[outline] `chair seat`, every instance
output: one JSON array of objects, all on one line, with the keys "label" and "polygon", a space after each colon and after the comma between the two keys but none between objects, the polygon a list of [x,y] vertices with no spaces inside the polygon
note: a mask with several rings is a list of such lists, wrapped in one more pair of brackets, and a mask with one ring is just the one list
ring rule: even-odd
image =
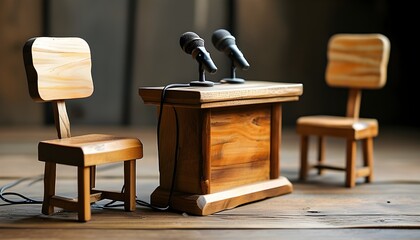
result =
[{"label": "chair seat", "polygon": [[84,135],[67,138],[41,141],[38,145],[38,159],[41,161],[58,163],[67,165],[84,167],[107,163],[117,162],[142,158],[143,153],[141,141],[136,138],[124,137],[120,137],[111,135],[99,134],[87,134],[89,135]]},{"label": "chair seat", "polygon": [[363,118],[353,119],[355,118],[336,116],[315,115],[313,116],[305,116],[298,118],[297,123],[297,133],[303,135],[325,135],[330,136],[343,137],[356,140],[365,138],[374,137],[378,136],[378,123],[376,119]]}]

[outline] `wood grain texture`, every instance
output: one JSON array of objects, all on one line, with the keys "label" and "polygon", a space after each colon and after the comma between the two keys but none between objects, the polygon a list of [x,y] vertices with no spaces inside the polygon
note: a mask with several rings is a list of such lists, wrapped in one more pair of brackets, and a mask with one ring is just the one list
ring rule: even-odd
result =
[{"label": "wood grain texture", "polygon": [[356,169],[356,165],[357,153],[356,148],[358,140],[367,141],[371,143],[378,134],[378,122],[376,119],[364,118],[359,118],[361,105],[362,89],[377,89],[381,88],[385,85],[387,77],[387,69],[390,51],[390,43],[388,38],[381,34],[336,34],[330,38],[327,49],[328,61],[326,69],[326,81],[329,86],[347,88],[349,92],[347,101],[346,116],[328,116],[324,115],[304,116],[298,118],[296,124],[296,132],[301,135],[301,141],[300,160],[301,164],[300,179],[305,181],[309,168],[308,160],[309,142],[309,136],[315,136],[319,139],[318,144],[318,164],[314,165],[318,170],[320,175],[323,169],[338,170],[343,170],[325,163],[325,137],[334,137],[343,138],[347,140],[346,155],[346,176],[345,185],[348,187],[355,187],[356,178],[365,176],[366,182],[370,182],[373,175],[373,144],[362,143],[363,159],[364,168]]},{"label": "wood grain texture", "polygon": [[202,173],[201,182],[202,194],[209,194],[211,191],[211,154],[212,156],[211,147],[211,109],[206,109],[202,111],[202,124],[203,122],[202,129],[201,137],[202,145],[201,143],[202,151]]},{"label": "wood grain texture", "polygon": [[[164,106],[159,136],[159,161],[160,185],[151,195],[151,204],[161,207],[171,206],[179,210],[204,214],[193,200],[194,196],[201,196],[205,198],[208,195],[224,192],[250,184],[258,184],[270,179],[272,172],[279,173],[278,169],[271,170],[270,167],[280,165],[271,163],[272,158],[279,162],[279,155],[272,155],[271,151],[279,152],[279,139],[270,140],[272,136],[279,138],[281,127],[275,126],[276,134],[271,133],[274,118],[276,124],[280,124],[280,105],[274,107],[270,104],[259,104],[250,106],[227,107],[210,109],[199,109],[168,106]],[[256,189],[251,198],[245,197],[238,197],[238,202],[245,203],[246,199],[254,201],[256,197],[272,196],[280,194],[278,190],[266,192],[261,189]],[[235,201],[227,197],[223,202],[220,198],[215,209],[222,210],[222,206],[233,206]],[[287,186],[287,191],[282,187],[282,194],[291,191],[291,186]],[[178,154],[175,156],[176,142],[178,138]],[[273,109],[276,117],[271,116]],[[169,200],[172,190],[173,196]],[[273,141],[276,146],[271,146]]]},{"label": "wood grain texture", "polygon": [[334,116],[320,115],[316,115],[312,116],[305,116],[298,118],[297,123],[296,129],[298,134],[309,135],[324,135],[341,137],[355,139],[360,139],[368,137],[374,137],[378,135],[378,123],[376,119],[364,118],[360,118],[356,119],[347,117]]},{"label": "wood grain texture", "polygon": [[[125,211],[135,211],[136,207],[136,159],[132,159],[134,160],[130,160],[124,161],[124,188],[125,190],[123,194],[124,196],[124,207]],[[112,199],[116,199],[114,198],[109,198]]]},{"label": "wood grain texture", "polygon": [[280,103],[275,103],[271,105],[271,112],[270,117],[271,115],[270,134],[270,179],[277,179],[280,175],[281,168],[280,167],[281,144],[282,136],[282,107]]},{"label": "wood grain texture", "polygon": [[52,103],[54,115],[56,130],[57,130],[57,134],[59,139],[63,138],[67,138],[71,137],[71,130],[70,123],[67,112],[65,101],[61,100],[59,101],[53,101]]},{"label": "wood grain texture", "polygon": [[[192,200],[197,196],[205,198],[209,195],[225,192],[251,184],[255,185],[271,180],[275,181],[279,178],[281,131],[281,102],[296,101],[302,93],[302,84],[297,84],[255,81],[248,81],[243,84],[216,84],[213,88],[193,87],[173,88],[167,89],[159,135],[159,160],[160,184],[151,195],[152,204],[162,207],[171,206],[178,210],[182,209],[188,212],[203,214],[207,213]],[[244,196],[233,199],[222,194],[226,198],[218,200],[215,209],[228,208],[238,202],[243,203],[291,191],[291,185],[280,191],[274,190],[258,189],[250,197]],[[161,107],[161,95],[163,87],[140,87],[139,93],[145,103],[154,104]]]},{"label": "wood grain texture", "polygon": [[[136,188],[135,177],[135,160],[143,158],[143,146],[140,140],[134,137],[124,137],[102,134],[88,134],[71,137],[69,120],[64,100],[88,97],[93,93],[93,83],[91,73],[91,59],[89,46],[85,40],[75,37],[39,37],[30,39],[25,43],[23,54],[30,96],[36,101],[44,102],[52,100],[55,124],[58,139],[41,141],[38,145],[38,159],[45,162],[44,195],[42,213],[50,215],[54,212],[54,207],[60,207],[66,210],[77,211],[79,221],[86,222],[91,220],[91,203],[107,198],[112,200],[123,201],[126,211],[133,211],[135,207]],[[96,185],[96,166],[102,164],[124,161],[124,193],[105,191],[92,190]],[[76,166],[78,175],[77,182],[78,195],[77,199],[68,199],[61,196],[55,195],[56,179],[56,164],[62,164],[72,166]]]},{"label": "wood grain texture", "polygon": [[[282,102],[282,97],[287,101],[294,101],[298,100],[298,97],[303,94],[303,88],[302,84],[294,83],[281,83],[261,81],[247,81],[243,84],[218,84],[213,87],[208,88],[198,87],[174,88],[168,89],[165,102],[169,105],[174,105],[186,107],[210,108],[219,107],[236,106],[240,104],[248,104],[265,103],[270,99],[274,102]],[[139,93],[145,104],[159,104],[162,87],[141,87],[139,89]]]},{"label": "wood grain texture", "polygon": [[328,46],[328,64],[326,70],[326,82],[331,86],[340,87],[365,88],[376,89],[384,86],[387,78],[387,69],[390,51],[390,43],[388,38],[381,34],[336,34],[331,37]]},{"label": "wood grain texture", "polygon": [[54,211],[54,205],[51,204],[52,199],[51,198],[55,195],[56,181],[56,163],[50,162],[46,162],[44,168],[44,176],[43,180],[44,186],[44,192],[42,208],[42,213],[48,215],[52,214]]},{"label": "wood grain texture", "polygon": [[[171,189],[173,180],[175,181],[174,186],[175,191],[197,194],[202,194],[201,180],[203,172],[202,166],[203,150],[201,145],[202,137],[202,123],[204,122],[200,111],[196,109],[181,108],[165,107],[163,111],[159,142],[159,159],[160,183],[162,187],[168,190]],[[176,144],[178,138],[178,154],[176,155]]]},{"label": "wood grain texture", "polygon": [[[164,105],[162,112],[161,121],[159,130],[161,131],[157,133],[159,135],[157,140],[158,150],[158,155],[160,178],[160,186],[166,189],[171,189],[173,177],[175,166],[175,144],[177,135],[176,130],[176,123],[174,110],[170,107],[165,107]],[[191,171],[195,172],[195,167],[191,166]],[[157,110],[159,113],[159,108]]]},{"label": "wood grain texture", "polygon": [[23,54],[29,90],[31,97],[36,101],[48,101],[81,98],[90,96],[93,92],[93,85],[91,73],[91,61],[90,48],[86,41],[80,38],[66,37],[59,38],[43,37],[29,39],[24,46]]},{"label": "wood grain texture", "polygon": [[103,134],[89,134],[85,135],[77,136],[71,138],[57,139],[41,141],[38,146],[39,152],[38,156],[40,161],[51,162],[75,166],[93,166],[95,165],[142,158],[142,143],[137,138],[129,138]]},{"label": "wood grain texture", "polygon": [[100,238],[118,239],[122,237],[125,239],[136,239],[140,236],[144,239],[158,239],[174,237],[178,239],[189,239],[212,240],[217,239],[221,240],[242,239],[275,239],[279,237],[297,240],[305,240],[317,236],[325,240],[348,239],[385,239],[389,238],[403,240],[409,240],[416,239],[420,234],[420,230],[414,229],[391,229],[387,228],[381,229],[373,229],[369,228],[363,229],[298,229],[300,230],[292,229],[200,229],[196,230],[192,229],[159,229],[158,231],[155,229],[117,229],[113,230],[93,229],[79,229],[76,231],[73,229],[60,229],[60,231],[49,231],[51,234],[46,234],[44,229],[6,229],[2,230],[2,236],[7,239],[13,240],[30,239],[43,239],[47,235],[51,235],[62,240],[74,240],[75,236],[79,239],[89,239],[93,236]]},{"label": "wood grain texture", "polygon": [[78,189],[77,207],[78,215],[78,220],[82,222],[90,221],[91,217],[90,194],[91,194],[90,189],[90,169],[91,168],[82,166],[83,167],[77,167]]},{"label": "wood grain texture", "polygon": [[[0,231],[2,239],[140,239],[194,239],[312,239],[316,238],[323,239],[417,239],[420,234],[420,207],[419,203],[420,181],[418,158],[420,141],[418,128],[407,128],[384,126],[375,142],[375,155],[377,162],[375,169],[375,181],[370,184],[361,184],[351,189],[341,187],[345,175],[327,171],[321,178],[314,172],[310,177],[315,179],[310,182],[301,182],[297,180],[299,168],[298,161],[299,136],[295,134],[295,129],[285,126],[283,130],[282,153],[282,175],[287,177],[293,184],[292,193],[247,204],[206,216],[195,216],[179,211],[157,211],[137,204],[135,212],[125,212],[122,207],[110,209],[92,208],[92,220],[87,223],[76,222],[77,213],[69,211],[58,211],[48,217],[40,213],[40,204],[0,206]],[[31,143],[55,134],[53,125],[47,128],[15,128],[11,127],[0,129],[0,160],[4,163],[1,169],[0,187],[24,177],[36,177],[43,173],[40,162],[36,161],[36,150]],[[147,150],[145,156],[137,167],[137,198],[148,201],[150,194],[159,183],[159,172],[157,171],[156,131],[154,127],[147,128],[101,127],[94,129],[99,132],[116,132],[126,135],[140,135]],[[114,168],[98,168],[98,181],[104,188],[120,190],[122,177],[121,165],[115,163]],[[27,181],[7,190],[21,193],[36,199],[42,199],[43,181]],[[73,193],[76,180],[73,168],[62,168],[58,178],[58,190],[66,195]],[[343,154],[340,143],[329,138],[329,153],[335,163],[342,163]],[[77,133],[93,129],[81,127],[73,130]]]},{"label": "wood grain texture", "polygon": [[[0,208],[0,230],[13,229],[19,231],[39,229],[43,229],[44,233],[57,229],[73,231],[73,236],[78,236],[78,232],[84,229],[91,230],[100,229],[106,233],[121,230],[131,230],[152,229],[158,232],[167,229],[189,230],[189,236],[194,236],[195,231],[210,229],[219,230],[228,229],[237,230],[238,236],[245,237],[239,231],[249,229],[255,230],[284,229],[292,229],[299,232],[306,229],[348,229],[350,235],[362,229],[372,228],[377,230],[384,229],[394,230],[403,229],[410,231],[420,228],[420,207],[418,203],[418,193],[420,189],[420,185],[416,183],[392,181],[386,181],[376,184],[366,184],[356,188],[349,189],[327,183],[321,187],[315,184],[293,183],[294,192],[256,202],[206,216],[194,216],[176,211],[155,211],[138,205],[135,212],[125,212],[112,209],[93,209],[94,218],[87,224],[80,224],[73,220],[75,214],[69,211],[59,212],[47,218],[39,214],[39,205],[17,205]],[[63,186],[68,190],[74,184],[74,180],[65,180]],[[118,181],[114,179],[108,181],[109,186],[115,185]],[[43,187],[40,183],[34,190],[38,191]],[[31,239],[31,234],[26,237]],[[274,240],[279,236],[273,236]]]},{"label": "wood grain texture", "polygon": [[210,133],[211,143],[210,149],[211,159],[211,193],[254,182],[266,180],[270,179],[270,154],[271,112],[271,105],[254,105],[250,111],[248,107],[243,107],[216,109],[212,111],[210,123],[211,125]]},{"label": "wood grain texture", "polygon": [[[234,208],[245,203],[249,203],[268,198],[282,195],[290,193],[293,191],[293,186],[287,178],[283,177],[278,177],[280,178],[265,181],[261,181],[248,184],[243,184],[239,186],[204,195],[193,195],[180,192],[174,192],[172,197],[170,206],[173,209],[195,215],[207,215]],[[165,206],[170,193],[168,191],[158,187],[153,193],[153,203],[159,206]]]}]

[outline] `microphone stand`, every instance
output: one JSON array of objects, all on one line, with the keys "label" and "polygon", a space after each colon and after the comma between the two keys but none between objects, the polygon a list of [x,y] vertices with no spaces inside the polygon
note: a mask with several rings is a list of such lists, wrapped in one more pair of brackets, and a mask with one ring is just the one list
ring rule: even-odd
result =
[{"label": "microphone stand", "polygon": [[221,80],[221,82],[226,83],[244,83],[245,81],[244,79],[240,78],[236,78],[236,68],[234,64],[233,60],[231,60],[231,78],[225,78]]},{"label": "microphone stand", "polygon": [[197,81],[192,81],[190,82],[190,86],[197,86],[208,87],[212,87],[214,84],[214,82],[210,81],[206,81],[205,78],[205,74],[204,70],[203,65],[200,61],[199,63],[199,80]]}]

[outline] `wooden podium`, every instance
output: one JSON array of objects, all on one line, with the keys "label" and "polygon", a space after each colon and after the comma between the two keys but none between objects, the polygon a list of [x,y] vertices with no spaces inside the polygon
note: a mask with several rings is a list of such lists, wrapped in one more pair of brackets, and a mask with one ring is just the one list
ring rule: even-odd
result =
[{"label": "wooden podium", "polygon": [[[196,215],[206,215],[255,201],[292,192],[294,188],[287,178],[280,176],[281,114],[281,103],[291,101],[297,101],[303,92],[303,84],[254,81],[247,81],[242,84],[216,84],[212,87],[197,87],[171,88],[166,91],[165,104],[163,105],[159,138],[159,158],[160,184],[151,195],[151,203],[156,206],[164,207],[168,205],[173,209]],[[141,87],[138,92],[145,104],[154,104],[160,107],[161,94],[163,87]],[[177,140],[178,144],[177,158],[175,156],[176,150]]]}]

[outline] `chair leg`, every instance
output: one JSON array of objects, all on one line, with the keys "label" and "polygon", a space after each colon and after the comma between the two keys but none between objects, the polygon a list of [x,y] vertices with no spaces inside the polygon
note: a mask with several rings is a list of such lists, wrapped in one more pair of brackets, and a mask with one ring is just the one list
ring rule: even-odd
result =
[{"label": "chair leg", "polygon": [[91,218],[90,195],[90,171],[91,171],[90,167],[78,167],[78,220],[84,222],[89,221]]},{"label": "chair leg", "polygon": [[44,195],[42,207],[42,213],[46,215],[51,215],[54,211],[54,207],[51,203],[51,197],[55,195],[56,175],[56,164],[54,163],[46,162],[45,164],[44,179]]},{"label": "chair leg", "polygon": [[90,189],[91,189],[95,188],[96,184],[96,166],[90,166]]},{"label": "chair leg", "polygon": [[301,180],[305,180],[307,179],[308,167],[308,152],[309,136],[305,135],[302,135],[301,137],[300,150],[300,163],[301,163],[299,179]]},{"label": "chair leg", "polygon": [[350,188],[355,186],[356,178],[356,141],[354,140],[348,139],[347,141],[346,160],[346,178],[345,185]]},{"label": "chair leg", "polygon": [[369,175],[365,177],[365,182],[370,183],[373,179],[373,140],[372,138],[368,138],[364,140],[363,141],[363,156],[364,166],[367,166],[369,169]]},{"label": "chair leg", "polygon": [[129,161],[124,161],[124,184],[125,188],[124,193],[124,205],[125,211],[135,211],[136,207],[136,160],[127,160]]},{"label": "chair leg", "polygon": [[[318,136],[318,162],[321,166],[325,161],[325,138],[322,136]],[[322,175],[324,169],[320,168],[318,168],[318,175]]]}]

